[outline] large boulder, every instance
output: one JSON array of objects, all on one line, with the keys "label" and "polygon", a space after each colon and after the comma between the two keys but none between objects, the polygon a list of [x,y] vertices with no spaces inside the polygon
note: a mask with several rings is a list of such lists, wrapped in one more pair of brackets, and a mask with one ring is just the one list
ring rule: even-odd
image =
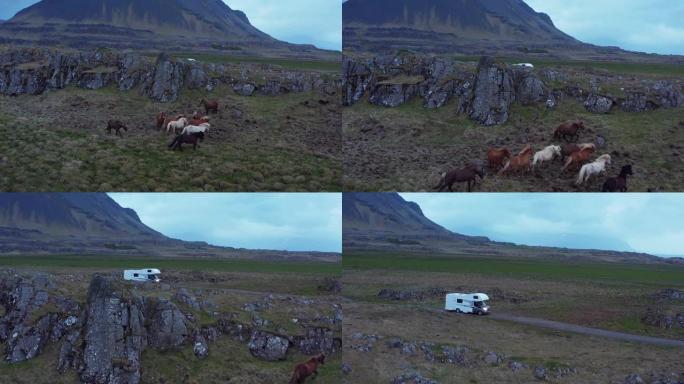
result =
[{"label": "large boulder", "polygon": [[7,342],[6,355],[6,360],[10,363],[16,363],[32,359],[39,355],[48,342],[50,337],[51,330],[58,319],[58,315],[54,314],[49,314],[41,318],[32,326],[19,325],[14,329]]},{"label": "large boulder", "polygon": [[674,316],[666,312],[659,308],[648,308],[646,313],[641,319],[643,323],[647,325],[665,329],[669,329],[673,326],[675,321]]},{"label": "large boulder", "polygon": [[653,85],[652,89],[658,99],[658,103],[661,107],[666,108],[674,108],[679,107],[684,105],[684,94],[681,85],[676,85],[671,83],[667,81],[658,81]]},{"label": "large boulder", "polygon": [[[142,300],[138,298],[128,299],[120,295],[122,290],[117,288],[114,282],[100,275],[94,277],[90,284],[88,292],[84,337],[83,368],[80,374],[81,382],[89,384],[114,384],[121,383],[136,384],[140,382],[140,357],[146,343],[146,335],[144,325],[145,319],[141,309],[143,305]],[[66,347],[65,355],[69,355],[68,347]]]},{"label": "large boulder", "polygon": [[162,102],[167,102],[176,101],[179,97],[181,89],[183,85],[183,64],[171,60],[165,53],[161,53],[158,57],[151,79],[145,84],[141,90],[142,94],[147,96],[154,100]]},{"label": "large boulder", "polygon": [[285,358],[290,344],[288,338],[263,331],[254,331],[248,345],[250,352],[253,356],[266,361],[271,361],[284,360]]},{"label": "large boulder", "polygon": [[342,105],[352,105],[356,103],[361,99],[368,88],[371,77],[371,69],[366,65],[357,61],[352,60],[345,56],[342,61],[342,79],[344,86],[342,94]]},{"label": "large boulder", "polygon": [[529,105],[546,101],[549,99],[546,87],[543,81],[536,77],[533,73],[528,70],[523,70],[516,74],[515,85],[515,95],[516,101],[523,105]]},{"label": "large boulder", "polygon": [[619,101],[620,108],[624,111],[629,112],[643,112],[653,110],[658,108],[658,105],[653,102],[649,100],[646,94],[642,92],[634,91],[636,92],[629,92],[624,99]]},{"label": "large boulder", "polygon": [[614,105],[615,105],[615,101],[610,97],[597,94],[591,94],[584,103],[585,109],[590,112],[600,114],[605,114],[611,111]]},{"label": "large boulder", "polygon": [[492,59],[488,57],[483,57],[479,63],[474,86],[474,97],[469,110],[469,115],[471,119],[482,125],[488,126],[502,124],[508,120],[510,106],[514,98],[513,80],[510,73],[504,65],[496,62]]},{"label": "large boulder", "polygon": [[184,344],[188,339],[190,332],[185,315],[179,309],[175,304],[165,299],[147,298],[145,301],[145,316],[148,320],[149,327],[147,327],[148,343],[150,347],[162,351],[174,349]]},{"label": "large boulder", "polygon": [[418,372],[409,372],[411,373],[406,373],[396,377],[391,381],[391,384],[439,384],[438,382],[424,377]]},{"label": "large boulder", "polygon": [[421,77],[416,77],[412,78],[397,78],[385,80],[376,84],[370,94],[369,102],[375,105],[387,107],[397,107],[407,102],[419,94],[419,83],[424,79]]}]

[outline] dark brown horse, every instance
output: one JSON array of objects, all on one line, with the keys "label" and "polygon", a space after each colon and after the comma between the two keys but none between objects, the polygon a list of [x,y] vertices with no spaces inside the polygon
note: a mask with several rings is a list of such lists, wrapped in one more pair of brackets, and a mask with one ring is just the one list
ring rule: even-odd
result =
[{"label": "dark brown horse", "polygon": [[570,166],[574,166],[578,168],[583,164],[589,160],[595,151],[595,146],[589,146],[579,151],[573,153],[568,156],[562,169],[563,172],[570,168]]},{"label": "dark brown horse", "polygon": [[166,113],[162,111],[156,117],[156,125],[158,130],[162,128],[166,119]]},{"label": "dark brown horse", "polygon": [[504,166],[504,159],[510,159],[511,155],[510,151],[505,147],[495,149],[497,148],[489,148],[487,154],[489,166],[491,169],[496,170]]},{"label": "dark brown horse", "polygon": [[214,113],[218,113],[219,109],[219,105],[218,101],[214,100],[207,101],[206,99],[202,99],[199,105],[204,107],[207,115],[211,113],[212,112]]},{"label": "dark brown horse", "polygon": [[568,138],[578,140],[579,138],[579,130],[585,129],[584,122],[582,121],[577,121],[573,122],[567,122],[560,125],[554,132],[554,138],[562,138],[568,140]]},{"label": "dark brown horse", "polygon": [[108,120],[108,125],[106,129],[109,135],[110,134],[111,134],[113,130],[115,131],[117,136],[119,136],[123,137],[123,136],[120,131],[123,129],[123,130],[127,132],[128,128],[125,124],[118,120]]},{"label": "dark brown horse", "polygon": [[506,173],[510,171],[518,172],[527,169],[528,171],[531,170],[532,160],[534,152],[531,145],[527,144],[519,154],[511,158],[507,164],[500,170],[498,174],[501,175]]},{"label": "dark brown horse", "polygon": [[441,192],[447,188],[450,192],[454,192],[452,188],[454,183],[463,183],[467,182],[467,191],[471,193],[471,184],[475,184],[478,175],[482,179],[484,179],[484,171],[481,166],[471,164],[462,169],[454,170],[443,174],[439,184],[436,187],[432,188]]},{"label": "dark brown horse", "polygon": [[607,179],[602,188],[602,192],[614,192],[618,191],[623,192],[627,192],[627,176],[633,175],[632,169],[631,165],[626,165],[622,167],[620,174],[616,177]]},{"label": "dark brown horse", "polygon": [[183,134],[177,136],[168,147],[173,150],[180,149],[178,150],[183,151],[182,144],[193,144],[193,150],[196,150],[199,141],[204,141],[204,132],[196,132],[198,133],[187,134],[183,135]]},{"label": "dark brown horse", "polygon": [[310,376],[314,375],[314,379],[318,374],[317,370],[319,365],[324,365],[325,361],[325,354],[320,355],[310,359],[305,363],[298,364],[295,368],[291,379],[290,384],[301,384]]}]

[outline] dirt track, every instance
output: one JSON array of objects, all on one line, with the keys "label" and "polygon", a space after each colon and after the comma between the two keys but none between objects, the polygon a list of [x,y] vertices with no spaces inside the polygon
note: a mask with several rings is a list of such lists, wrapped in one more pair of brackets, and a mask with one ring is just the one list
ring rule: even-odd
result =
[{"label": "dirt track", "polygon": [[499,320],[510,321],[523,324],[569,332],[577,333],[592,336],[605,337],[618,340],[656,345],[660,346],[677,347],[684,348],[684,340],[678,340],[652,337],[636,335],[586,327],[565,323],[535,318],[523,317],[500,313],[495,313],[488,316],[490,319]]}]

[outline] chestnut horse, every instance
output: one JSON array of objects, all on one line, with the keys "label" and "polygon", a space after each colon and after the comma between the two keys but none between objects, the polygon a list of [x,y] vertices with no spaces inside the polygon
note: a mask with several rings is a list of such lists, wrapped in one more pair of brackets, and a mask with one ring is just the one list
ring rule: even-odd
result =
[{"label": "chestnut horse", "polygon": [[440,182],[434,189],[440,192],[448,188],[449,192],[453,192],[452,188],[454,183],[462,183],[467,182],[467,192],[471,192],[471,184],[475,184],[478,175],[482,179],[484,179],[484,171],[481,166],[471,164],[462,169],[454,170],[447,173],[443,173]]},{"label": "chestnut horse", "polygon": [[531,168],[533,153],[534,152],[531,145],[527,144],[519,154],[511,158],[501,170],[500,170],[498,174],[501,175],[511,170],[516,172],[522,170],[526,169],[529,171]]},{"label": "chestnut horse", "polygon": [[173,150],[179,149],[182,153],[182,144],[193,144],[193,150],[197,150],[198,142],[204,140],[204,132],[197,132],[199,133],[185,134],[181,134],[176,136],[176,137],[168,147]]},{"label": "chestnut horse", "polygon": [[303,384],[307,377],[314,375],[314,379],[318,374],[317,370],[319,365],[324,365],[325,361],[325,354],[320,355],[312,358],[305,363],[298,364],[295,368],[291,379],[290,384]]},{"label": "chestnut horse", "polygon": [[205,117],[193,117],[190,122],[189,125],[198,126],[204,124],[206,124],[210,122],[210,118],[207,116],[203,116]]},{"label": "chestnut horse", "polygon": [[578,152],[585,148],[589,147],[593,147],[595,149],[596,145],[592,143],[585,143],[579,144],[569,143],[571,144],[566,144],[562,145],[561,150],[561,160],[563,160],[564,161],[566,157],[573,153]]},{"label": "chestnut horse", "polygon": [[575,140],[579,139],[579,130],[585,129],[584,122],[582,121],[576,121],[574,122],[567,122],[560,125],[554,132],[554,138],[563,138],[567,140],[569,138],[567,137],[574,138]]},{"label": "chestnut horse", "polygon": [[563,172],[567,170],[573,164],[576,168],[588,161],[595,151],[595,146],[589,146],[579,151],[573,153],[568,156],[564,165],[562,169]]},{"label": "chestnut horse", "polygon": [[612,178],[608,178],[603,185],[602,190],[604,192],[614,192],[618,191],[623,192],[627,192],[627,176],[633,175],[632,169],[631,165],[626,165],[622,167],[620,174],[616,177]]},{"label": "chestnut horse", "polygon": [[199,105],[204,107],[207,115],[211,114],[209,113],[211,112],[218,113],[219,109],[219,106],[218,101],[214,100],[207,101],[206,99],[202,99]]},{"label": "chestnut horse", "polygon": [[489,148],[487,154],[489,166],[491,169],[495,170],[503,166],[505,159],[510,159],[511,155],[510,151],[505,147],[496,149],[494,148]]},{"label": "chestnut horse", "polygon": [[166,113],[162,111],[156,117],[156,125],[158,130],[159,130],[164,126],[164,122],[166,119]]}]

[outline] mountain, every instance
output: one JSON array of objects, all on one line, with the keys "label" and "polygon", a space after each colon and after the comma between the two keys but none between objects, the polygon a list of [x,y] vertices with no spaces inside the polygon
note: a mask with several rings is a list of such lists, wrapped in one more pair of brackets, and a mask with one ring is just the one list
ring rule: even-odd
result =
[{"label": "mountain", "polygon": [[486,237],[464,235],[452,232],[427,218],[417,203],[405,201],[398,193],[343,193],[343,239],[344,251],[395,251],[434,254],[449,254],[494,257],[539,258],[609,262],[664,263],[666,259],[642,253],[602,250],[559,248],[521,245],[493,241]]},{"label": "mountain", "polygon": [[81,254],[109,256],[114,255],[201,258],[242,258],[272,260],[323,261],[339,261],[340,254],[317,252],[293,252],[270,250],[249,250],[215,246],[202,242],[192,242],[169,238],[144,224],[134,210],[122,207],[106,194],[102,193],[0,193],[0,254]]},{"label": "mountain", "polygon": [[403,49],[421,52],[472,55],[520,56],[524,55],[555,56],[578,58],[619,57],[628,53],[615,47],[600,47],[580,42],[556,28],[549,15],[535,11],[522,0],[348,0],[343,5],[343,34],[345,51],[378,52],[392,53]]},{"label": "mountain", "polygon": [[251,54],[262,51],[297,52],[315,53],[319,50],[312,46],[288,44],[275,39],[253,26],[244,12],[232,9],[221,0],[43,0],[22,10],[0,27],[0,42],[17,44],[28,43],[47,46],[94,47],[176,50],[180,51],[227,50],[234,54],[247,50]]}]

